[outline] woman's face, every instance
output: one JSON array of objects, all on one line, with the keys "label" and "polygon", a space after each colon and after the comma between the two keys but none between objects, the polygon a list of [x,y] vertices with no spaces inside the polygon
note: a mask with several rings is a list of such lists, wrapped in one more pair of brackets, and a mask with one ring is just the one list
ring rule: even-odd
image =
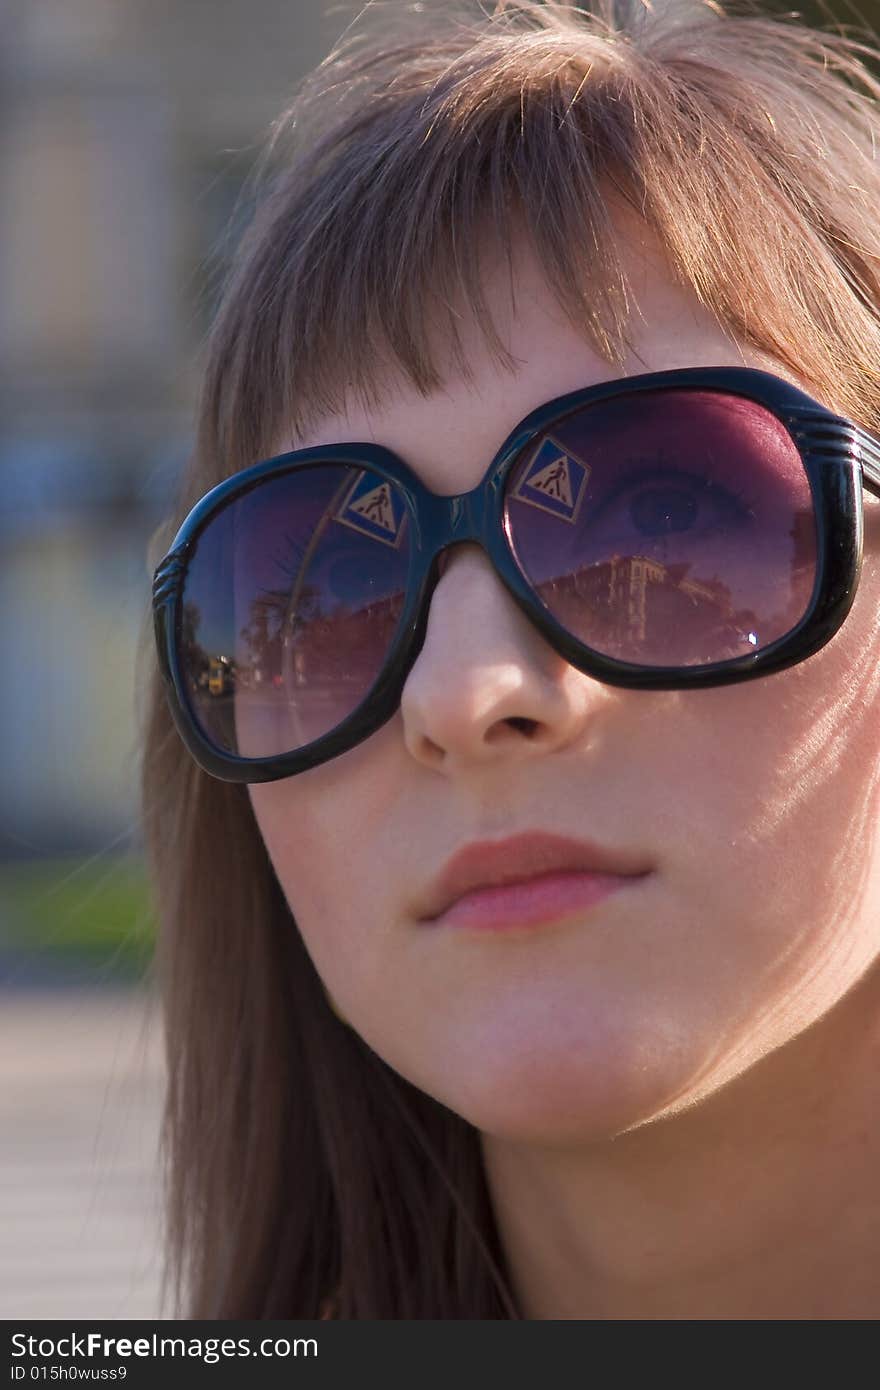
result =
[{"label": "woman's face", "polygon": [[[753,683],[689,692],[649,692],[605,686],[561,660],[517,608],[477,545],[453,549],[432,599],[426,638],[393,719],[356,749],[295,778],[248,787],[253,810],[284,893],[316,968],[352,1028],[401,1075],[485,1132],[542,1143],[609,1136],[705,1097],[821,1017],[867,969],[880,950],[880,696],[878,692],[878,615],[880,611],[880,502],[866,496],[866,554],[855,607],[832,642],[800,666]],[[771,358],[736,344],[665,270],[649,243],[630,239],[623,258],[638,308],[630,324],[634,351],[620,374],[569,326],[528,254],[518,257],[516,314],[507,303],[503,273],[488,286],[494,315],[520,365],[515,376],[492,363],[475,328],[466,339],[475,381],[454,380],[428,399],[401,385],[379,409],[329,417],[316,432],[278,447],[370,439],[396,450],[438,494],[471,490],[511,427],[545,399],[616,376],[683,366],[745,363],[789,375]],[[637,885],[542,925],[512,932],[431,926],[419,920],[428,888],[454,852],[473,842],[541,831],[590,840],[652,869]]]}]

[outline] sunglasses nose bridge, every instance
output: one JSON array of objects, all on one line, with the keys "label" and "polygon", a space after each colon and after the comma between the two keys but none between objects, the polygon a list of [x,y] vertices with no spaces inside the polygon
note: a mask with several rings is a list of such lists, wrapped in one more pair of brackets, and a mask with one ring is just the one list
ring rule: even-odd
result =
[{"label": "sunglasses nose bridge", "polygon": [[455,496],[435,497],[426,529],[426,537],[431,554],[440,557],[440,573],[444,572],[452,548],[462,543],[473,542],[478,544],[485,550],[489,549],[486,531],[488,519],[487,497],[484,487],[477,487],[468,493]]}]

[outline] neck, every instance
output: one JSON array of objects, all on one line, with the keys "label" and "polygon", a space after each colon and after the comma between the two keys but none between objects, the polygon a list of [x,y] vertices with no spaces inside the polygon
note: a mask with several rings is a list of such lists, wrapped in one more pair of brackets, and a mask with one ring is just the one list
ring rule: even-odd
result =
[{"label": "neck", "polygon": [[529,1319],[846,1319],[880,1317],[880,1108],[876,1104],[880,1031],[880,971],[875,970],[818,1023],[692,1108],[599,1142],[554,1149],[483,1134],[487,1177],[503,1246],[523,1316]]}]

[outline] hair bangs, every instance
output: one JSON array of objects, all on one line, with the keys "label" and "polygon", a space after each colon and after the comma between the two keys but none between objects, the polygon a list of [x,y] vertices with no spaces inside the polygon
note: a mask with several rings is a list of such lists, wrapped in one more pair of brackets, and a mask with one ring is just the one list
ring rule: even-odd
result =
[{"label": "hair bangs", "polygon": [[[427,17],[392,5],[393,38],[372,10],[369,43],[357,32],[338,44],[276,124],[259,174],[278,169],[246,240],[214,332],[206,383],[212,457],[224,475],[271,451],[278,434],[296,440],[353,395],[369,407],[400,377],[424,395],[440,387],[450,372],[471,378],[460,328],[470,318],[496,362],[512,371],[516,366],[491,315],[484,289],[487,274],[505,269],[515,305],[512,244],[524,234],[568,320],[610,365],[623,362],[631,301],[616,250],[616,213],[624,204],[646,222],[676,274],[731,333],[772,353],[851,414],[880,413],[878,301],[880,297],[880,235],[866,190],[875,174],[866,96],[840,80],[843,75],[878,93],[847,41],[753,17],[731,24],[711,7],[670,7],[620,33],[609,20],[562,5],[535,5],[525,1],[475,23],[472,12]],[[853,170],[841,197],[840,160]]]},{"label": "hair bangs", "polygon": [[558,57],[544,84],[493,53],[483,66],[436,91],[381,113],[350,147],[336,135],[336,164],[328,170],[315,155],[308,185],[276,229],[280,239],[263,241],[264,315],[250,327],[251,364],[245,394],[261,396],[261,383],[271,384],[272,400],[265,398],[259,416],[270,433],[279,427],[300,436],[323,415],[338,410],[349,390],[373,405],[391,378],[401,376],[424,395],[438,388],[451,372],[472,377],[459,326],[468,318],[478,328],[493,359],[510,371],[517,367],[492,317],[485,293],[486,276],[505,267],[514,306],[513,243],[525,233],[565,314],[610,364],[622,362],[628,313],[627,290],[619,264],[607,185],[617,133],[608,141],[581,112],[572,120],[572,99],[588,74],[571,71],[570,57]]}]

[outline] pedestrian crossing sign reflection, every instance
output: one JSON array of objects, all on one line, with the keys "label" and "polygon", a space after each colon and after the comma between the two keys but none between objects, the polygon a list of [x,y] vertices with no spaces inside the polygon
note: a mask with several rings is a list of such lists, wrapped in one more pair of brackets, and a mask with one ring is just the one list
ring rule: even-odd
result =
[{"label": "pedestrian crossing sign reflection", "polygon": [[363,469],[357,476],[333,518],[342,524],[395,548],[399,546],[405,529],[406,509],[402,495],[389,480]]},{"label": "pedestrian crossing sign reflection", "polygon": [[521,501],[546,511],[572,524],[576,522],[591,469],[550,436],[546,436],[540,444],[531,461],[522,474],[511,495]]}]

